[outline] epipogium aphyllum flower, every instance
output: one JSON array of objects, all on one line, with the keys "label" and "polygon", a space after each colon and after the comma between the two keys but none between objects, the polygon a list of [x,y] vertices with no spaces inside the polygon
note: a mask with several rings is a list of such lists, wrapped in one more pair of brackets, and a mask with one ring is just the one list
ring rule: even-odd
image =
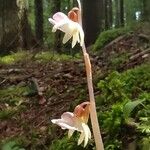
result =
[{"label": "epipogium aphyllum flower", "polygon": [[[73,48],[76,44],[78,42],[82,48],[85,63],[87,79],[90,103],[90,115],[94,138],[97,150],[104,150],[103,142],[102,139],[99,126],[96,109],[92,79],[92,73],[91,64],[89,56],[89,54],[87,53],[84,41],[84,33],[82,27],[82,13],[81,4],[80,0],[77,0],[79,8],[73,8],[68,14],[68,16],[61,12],[56,12],[58,13],[54,14],[52,18],[49,18],[49,21],[54,25],[52,31],[56,32],[57,29],[65,33],[65,35],[63,39],[63,43],[65,43],[70,40],[69,39],[73,38],[72,42],[72,46]],[[85,141],[84,146],[86,145],[88,140],[91,136],[91,134],[86,122],[83,122],[81,118],[86,118],[84,117],[76,117],[79,115],[75,115],[79,113],[75,113],[76,111],[73,113],[67,112],[62,115],[60,119],[56,120],[52,120],[52,122],[59,125],[64,129],[69,129],[69,136],[71,136],[75,130],[76,130],[82,133],[79,139],[78,144],[82,143],[83,139]],[[65,127],[62,126],[66,125],[65,126]]]},{"label": "epipogium aphyllum flower", "polygon": [[76,13],[78,10],[78,8],[73,8],[68,14],[68,16],[61,12],[58,12],[53,15],[53,17],[48,19],[50,23],[52,23],[54,25],[52,31],[52,32],[56,32],[58,28],[58,30],[60,30],[65,33],[63,40],[63,44],[65,44],[68,40],[69,42],[69,39],[73,38],[72,41],[72,49],[76,44],[77,42],[81,44],[79,45],[82,46],[84,42],[84,34],[83,30],[81,26],[78,22],[78,14]]},{"label": "epipogium aphyllum flower", "polygon": [[87,144],[89,139],[91,139],[91,132],[87,124],[89,116],[89,110],[90,112],[89,106],[90,108],[90,103],[88,102],[84,102],[80,104],[81,105],[76,106],[73,113],[71,112],[65,112],[61,115],[61,119],[51,119],[52,123],[59,125],[62,129],[67,129],[69,130],[68,133],[69,138],[73,135],[74,131],[79,131],[81,133],[79,138],[78,141],[78,145],[80,145],[84,140],[84,148]]}]

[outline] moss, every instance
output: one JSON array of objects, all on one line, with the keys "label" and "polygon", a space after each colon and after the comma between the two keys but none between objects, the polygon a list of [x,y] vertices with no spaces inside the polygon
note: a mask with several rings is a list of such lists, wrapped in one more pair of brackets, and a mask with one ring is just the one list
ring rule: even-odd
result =
[{"label": "moss", "polygon": [[5,89],[0,90],[0,102],[2,103],[6,103],[13,106],[21,103],[22,100],[23,102],[23,97],[26,92],[27,92],[28,88],[26,85],[25,87],[19,86],[13,86],[9,87]]},{"label": "moss", "polygon": [[10,118],[16,113],[16,109],[7,109],[0,112],[0,120],[4,120]]},{"label": "moss", "polygon": [[119,29],[114,29],[105,31],[101,33],[100,34],[96,41],[94,45],[94,51],[96,51],[100,49],[113,40],[119,36],[129,32],[130,30],[130,28],[117,28]]},{"label": "moss", "polygon": [[[78,53],[77,54],[73,56],[65,54],[59,54],[47,51],[43,52],[40,52],[35,55],[30,52],[22,51],[18,51],[20,52],[9,54],[11,55],[1,56],[0,59],[0,64],[9,65],[14,64],[18,62],[32,59],[32,61],[37,61],[42,62],[57,61],[70,61],[77,60],[81,59],[81,55],[82,54]],[[34,60],[33,58],[34,55]]]},{"label": "moss", "polygon": [[[100,93],[96,98],[97,105],[98,111],[98,118],[101,125],[102,130],[107,136],[105,137],[104,146],[105,144],[105,149],[110,149],[111,145],[112,146],[116,149],[122,149],[121,144],[120,134],[125,137],[131,137],[136,135],[141,141],[142,137],[143,132],[144,133],[144,137],[149,137],[149,133],[146,135],[146,129],[149,132],[149,127],[147,126],[147,122],[143,122],[139,119],[142,118],[149,118],[149,114],[150,102],[149,104],[150,95],[149,90],[150,92],[150,70],[149,63],[146,63],[134,68],[128,70],[122,73],[117,72],[113,72],[108,75],[104,80],[99,80],[101,81],[97,84],[101,92]],[[143,102],[143,104],[139,106],[132,112],[131,116],[132,118],[130,123],[128,121],[128,125],[129,123],[138,125],[138,133],[134,133],[134,129],[131,129],[131,133],[127,131],[130,128],[124,128],[127,124],[125,121],[124,111],[125,105],[128,102],[134,102],[138,101]],[[134,107],[133,103],[132,104]],[[132,108],[131,106],[130,109]],[[114,137],[113,139],[111,138]],[[143,131],[144,128],[144,132]]]},{"label": "moss", "polygon": [[24,110],[25,106],[24,105],[20,105],[24,102],[25,102],[25,98],[24,94],[28,89],[28,88],[26,85],[25,87],[19,86],[11,86],[11,87],[4,89],[0,90],[0,103],[2,104],[3,108],[3,109],[0,113],[0,120],[3,120],[11,118],[11,117],[17,113],[19,113],[19,112]]},{"label": "moss", "polygon": [[50,52],[42,52],[37,54],[36,53],[35,59],[41,62],[45,61],[43,62],[45,62],[53,60],[56,61],[70,61],[74,60],[79,59],[79,55],[78,57],[73,57],[70,55],[62,54],[58,54]]},{"label": "moss", "polygon": [[25,106],[19,105],[21,106],[11,107],[7,108],[0,112],[0,121],[4,120],[9,119],[13,116],[25,110],[27,108]]},{"label": "moss", "polygon": [[101,91],[100,100],[104,102],[102,103],[109,103],[109,104],[117,102],[123,102],[126,100],[132,99],[132,100],[137,98],[138,97],[143,93],[148,92],[150,89],[150,70],[149,63],[142,65],[126,71],[122,73],[114,72],[110,73],[104,80],[100,80],[100,81],[98,84],[98,86]]},{"label": "moss", "polygon": [[23,51],[18,51],[17,53],[13,53],[9,55],[1,57],[0,58],[0,64],[13,64],[17,62],[22,60],[23,59],[27,58],[31,55],[27,52]]}]

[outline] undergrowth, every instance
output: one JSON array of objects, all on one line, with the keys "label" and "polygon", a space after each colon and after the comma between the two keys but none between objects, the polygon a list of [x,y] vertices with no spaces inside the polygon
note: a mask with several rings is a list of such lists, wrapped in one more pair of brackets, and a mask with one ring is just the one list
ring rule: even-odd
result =
[{"label": "undergrowth", "polygon": [[[105,79],[98,82],[98,87],[101,94],[96,97],[98,117],[101,127],[103,139],[104,140],[105,150],[119,150],[128,147],[129,143],[136,141],[136,146],[142,150],[146,150],[145,148],[149,147],[150,145],[149,137],[150,133],[149,123],[150,123],[149,111],[150,107],[150,93],[149,95],[150,87],[150,73],[149,62],[148,64],[144,64],[140,66],[126,71],[122,73],[114,72],[108,75]],[[80,150],[80,147],[77,146],[74,139],[68,140],[66,136],[61,139],[55,140],[50,148],[52,149],[60,149],[65,150],[63,149],[71,150],[75,149]],[[96,148],[91,144],[90,143],[86,149],[89,150]],[[129,141],[130,138],[133,141]]]},{"label": "undergrowth", "polygon": [[[122,73],[114,72],[108,75],[105,79],[100,81],[98,84],[101,94],[96,98],[97,100],[99,119],[101,127],[106,136],[104,138],[105,149],[109,149],[111,146],[111,149],[121,149],[125,146],[123,141],[128,140],[123,138],[123,136],[129,137],[135,139],[132,137],[136,136],[137,141],[145,140],[142,138],[148,138],[150,134],[150,129],[148,126],[150,118],[149,116],[150,98],[150,72],[149,63],[148,63],[126,71]],[[142,149],[146,145],[139,143],[141,144],[136,144]],[[130,130],[130,132],[127,131]]]}]

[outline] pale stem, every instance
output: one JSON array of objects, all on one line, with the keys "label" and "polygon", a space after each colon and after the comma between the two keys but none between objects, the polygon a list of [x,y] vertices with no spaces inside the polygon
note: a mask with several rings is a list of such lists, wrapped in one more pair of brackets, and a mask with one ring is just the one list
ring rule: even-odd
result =
[{"label": "pale stem", "polygon": [[[82,49],[84,57],[85,65],[86,69],[87,81],[89,94],[90,102],[90,115],[92,127],[95,141],[96,146],[96,150],[104,150],[103,142],[102,139],[100,130],[97,116],[95,100],[94,95],[93,85],[92,78],[92,73],[91,64],[90,60],[89,55],[86,50],[85,43],[84,43],[82,47]],[[80,0],[77,0],[79,7],[80,12],[79,13],[79,22],[82,27],[82,12]]]},{"label": "pale stem", "polygon": [[102,139],[99,126],[97,115],[96,108],[95,100],[94,95],[93,85],[92,80],[92,76],[91,63],[89,58],[89,54],[87,53],[85,47],[85,43],[82,47],[84,58],[86,70],[87,78],[88,88],[89,92],[90,104],[90,115],[91,121],[93,132],[94,137],[96,146],[96,150],[104,150],[104,148]]}]

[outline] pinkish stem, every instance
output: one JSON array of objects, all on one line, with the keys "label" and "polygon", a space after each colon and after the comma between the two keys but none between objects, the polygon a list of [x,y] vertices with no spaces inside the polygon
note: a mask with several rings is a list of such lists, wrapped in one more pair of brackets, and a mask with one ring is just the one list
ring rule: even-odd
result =
[{"label": "pinkish stem", "polygon": [[96,150],[104,150],[103,142],[102,139],[99,126],[97,115],[95,101],[93,87],[92,78],[92,74],[91,63],[89,58],[89,54],[86,52],[85,43],[82,47],[84,58],[86,70],[87,78],[88,87],[90,100],[90,115],[92,126],[95,142],[96,146]]},{"label": "pinkish stem", "polygon": [[[95,100],[94,95],[93,85],[92,78],[92,73],[91,64],[90,60],[89,55],[86,50],[85,43],[84,43],[82,47],[82,49],[84,57],[85,65],[86,69],[87,81],[89,94],[90,102],[90,115],[92,127],[95,141],[96,146],[96,150],[104,150],[103,142],[102,139],[100,130],[97,116]],[[82,27],[82,13],[81,4],[80,0],[77,0],[79,7],[80,12],[79,12],[78,16],[79,14],[79,22]]]}]

